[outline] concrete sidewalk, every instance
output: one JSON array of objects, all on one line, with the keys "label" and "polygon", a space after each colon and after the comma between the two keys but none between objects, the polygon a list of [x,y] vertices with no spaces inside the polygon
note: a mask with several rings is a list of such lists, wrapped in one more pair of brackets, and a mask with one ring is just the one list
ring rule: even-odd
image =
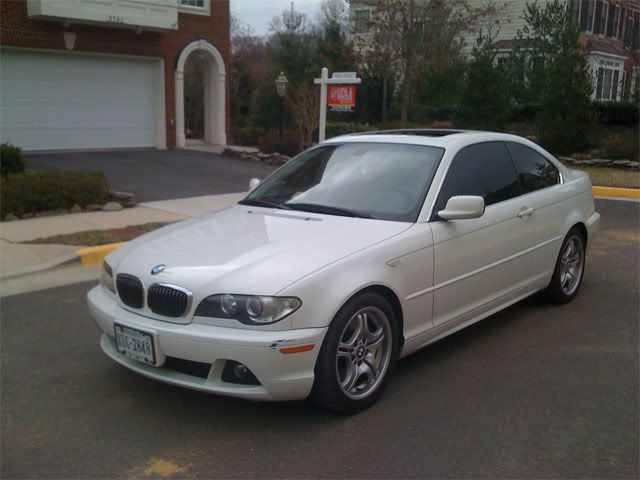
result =
[{"label": "concrete sidewalk", "polygon": [[90,230],[105,230],[152,222],[173,222],[202,215],[234,204],[245,196],[245,192],[205,196],[145,203],[130,209],[126,209],[116,212],[89,212],[0,223],[0,277],[5,277],[4,288],[8,277],[18,277],[49,269],[77,259],[80,246],[58,245],[36,245],[21,243],[54,235],[67,234]]},{"label": "concrete sidewalk", "polygon": [[24,242],[50,236],[90,230],[105,230],[152,222],[171,222],[194,217],[232,205],[244,197],[247,193],[241,193],[225,194],[143,203],[136,207],[115,212],[88,212],[0,223],[0,239],[6,242]]}]

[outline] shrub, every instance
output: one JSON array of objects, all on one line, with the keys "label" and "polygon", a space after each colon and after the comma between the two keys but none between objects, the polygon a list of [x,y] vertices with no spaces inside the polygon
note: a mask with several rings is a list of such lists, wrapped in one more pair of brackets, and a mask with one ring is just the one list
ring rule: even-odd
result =
[{"label": "shrub", "polygon": [[296,155],[302,151],[302,146],[298,135],[292,130],[284,130],[282,140],[280,139],[279,130],[269,130],[267,133],[258,139],[258,147],[262,153],[278,153],[290,156]]},{"label": "shrub", "polygon": [[4,176],[12,174],[24,172],[25,167],[21,152],[21,148],[7,143],[2,143],[0,146],[0,174]]},{"label": "shrub", "polygon": [[258,145],[259,138],[265,134],[264,128],[259,127],[247,127],[243,128],[239,128],[234,130],[234,142],[239,145]]},{"label": "shrub", "polygon": [[523,103],[525,104],[520,104],[513,107],[511,113],[511,121],[516,122],[529,122],[533,121],[538,113],[541,109],[540,104],[532,103]]},{"label": "shrub", "polygon": [[594,102],[594,105],[597,117],[599,123],[617,125],[635,125],[639,123],[640,115],[640,107],[638,104],[631,102]]},{"label": "shrub", "polygon": [[632,133],[627,134],[619,133],[617,134],[612,134],[605,139],[602,146],[602,151],[605,157],[613,159],[638,159],[639,155],[640,143],[638,136]]},{"label": "shrub", "polygon": [[327,139],[330,138],[342,135],[354,133],[372,131],[376,130],[376,126],[369,124],[356,123],[344,122],[336,122],[334,123],[327,123],[325,132]]},{"label": "shrub", "polygon": [[103,174],[99,172],[45,171],[31,171],[23,173],[15,174],[3,179],[0,194],[0,215],[3,219],[7,213],[12,213],[19,216],[25,213],[34,213],[62,208],[67,209],[71,207],[76,203],[83,207],[89,204],[101,204],[107,202],[109,197],[108,185]]}]

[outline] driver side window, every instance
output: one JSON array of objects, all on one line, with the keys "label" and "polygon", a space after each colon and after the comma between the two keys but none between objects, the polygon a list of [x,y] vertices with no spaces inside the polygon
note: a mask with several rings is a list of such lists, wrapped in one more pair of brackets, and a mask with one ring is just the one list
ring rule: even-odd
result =
[{"label": "driver side window", "polygon": [[515,169],[505,145],[501,142],[486,142],[466,147],[459,151],[452,161],[434,208],[434,217],[438,218],[437,213],[445,208],[447,202],[452,196],[461,195],[475,195],[483,197],[487,206],[519,196],[520,190]]}]

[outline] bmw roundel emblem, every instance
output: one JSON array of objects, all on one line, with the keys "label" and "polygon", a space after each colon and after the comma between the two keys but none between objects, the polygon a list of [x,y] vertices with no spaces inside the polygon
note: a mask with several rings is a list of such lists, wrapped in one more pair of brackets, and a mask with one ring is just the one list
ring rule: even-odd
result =
[{"label": "bmw roundel emblem", "polygon": [[156,275],[164,271],[167,265],[161,264],[158,265],[152,268],[151,273],[152,275]]}]

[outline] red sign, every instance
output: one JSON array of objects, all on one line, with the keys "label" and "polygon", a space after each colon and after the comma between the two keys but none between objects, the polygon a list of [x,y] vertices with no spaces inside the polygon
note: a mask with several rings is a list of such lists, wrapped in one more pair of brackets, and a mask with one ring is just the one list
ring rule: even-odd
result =
[{"label": "red sign", "polygon": [[350,84],[345,85],[337,84],[332,85],[328,85],[328,105],[331,111],[353,111],[356,103],[356,85]]}]

